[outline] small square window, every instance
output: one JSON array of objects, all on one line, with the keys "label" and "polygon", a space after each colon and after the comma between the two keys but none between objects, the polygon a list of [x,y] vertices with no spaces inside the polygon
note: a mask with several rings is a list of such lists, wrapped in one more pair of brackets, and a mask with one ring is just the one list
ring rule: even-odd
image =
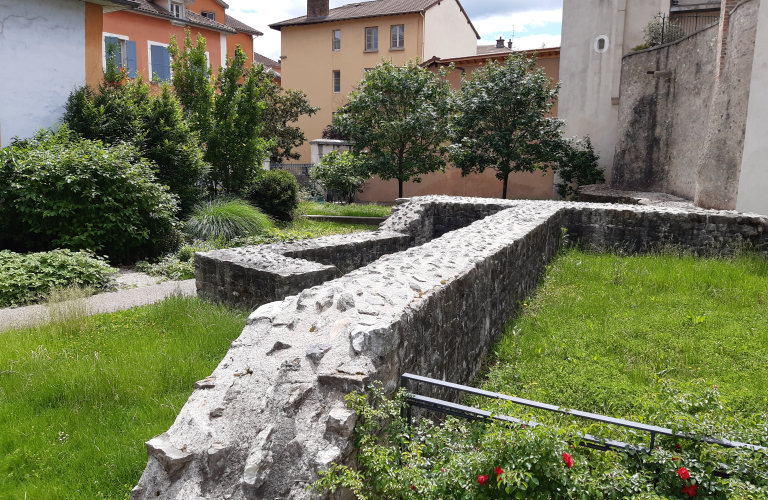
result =
[{"label": "small square window", "polygon": [[366,30],[365,47],[365,51],[378,51],[378,27],[367,27]]},{"label": "small square window", "polygon": [[340,93],[341,82],[340,81],[340,71],[333,71],[333,92],[336,93]]},{"label": "small square window", "polygon": [[391,27],[391,42],[390,49],[404,49],[404,25],[395,25]]},{"label": "small square window", "polygon": [[335,51],[339,51],[340,49],[340,42],[341,34],[340,30],[334,30],[332,33],[332,50]]},{"label": "small square window", "polygon": [[201,14],[202,16],[207,18],[211,20],[215,20],[215,14],[214,12],[202,11]]},{"label": "small square window", "polygon": [[171,2],[170,5],[170,11],[172,16],[176,18],[183,18],[183,7],[180,3]]}]

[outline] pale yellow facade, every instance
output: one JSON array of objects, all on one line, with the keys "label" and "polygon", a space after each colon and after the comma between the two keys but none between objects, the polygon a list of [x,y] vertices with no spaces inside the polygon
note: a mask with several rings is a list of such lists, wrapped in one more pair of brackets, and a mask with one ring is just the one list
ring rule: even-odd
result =
[{"label": "pale yellow facade", "polygon": [[[414,59],[425,60],[433,56],[452,57],[474,54],[476,50],[477,35],[462,9],[455,0],[445,0],[421,13],[392,15],[287,26],[281,27],[281,70],[282,86],[287,89],[302,90],[306,93],[312,105],[322,109],[312,117],[302,116],[298,123],[307,138],[307,142],[297,150],[301,155],[300,163],[309,163],[311,152],[309,141],[321,138],[322,130],[332,123],[333,112],[346,103],[347,96],[364,76],[365,70],[372,68],[384,59],[400,65]],[[402,49],[390,49],[390,27],[398,25],[404,26],[404,41]],[[378,51],[365,51],[366,28],[378,27]],[[341,31],[340,50],[333,50],[333,33],[336,29]],[[340,71],[340,87],[338,92],[334,92],[334,71]]]}]

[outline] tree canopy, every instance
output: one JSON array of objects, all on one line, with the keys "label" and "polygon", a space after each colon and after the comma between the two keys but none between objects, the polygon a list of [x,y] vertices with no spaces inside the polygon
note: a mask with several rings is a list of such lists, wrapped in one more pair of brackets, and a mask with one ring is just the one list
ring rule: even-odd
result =
[{"label": "tree canopy", "polygon": [[375,174],[384,180],[397,179],[399,184],[399,196],[403,197],[403,183],[408,181],[421,182],[421,175],[436,171],[444,171],[446,163],[446,144],[451,135],[451,125],[453,110],[453,96],[448,82],[436,74],[421,66],[417,61],[410,61],[401,67],[385,61],[366,73],[364,78],[348,96],[348,103],[340,109],[334,121],[334,129],[352,142],[354,155],[366,152],[366,165],[370,174]]},{"label": "tree canopy", "polygon": [[556,102],[559,86],[546,76],[543,68],[536,69],[536,58],[527,58],[521,54],[511,54],[502,65],[492,60],[485,66],[473,72],[470,78],[464,77],[457,98],[459,112],[456,117],[451,156],[452,162],[462,170],[462,177],[474,172],[483,172],[487,167],[496,170],[496,177],[503,182],[502,197],[506,199],[509,173],[522,171],[533,172],[556,160],[563,143],[561,130],[564,121],[546,116]]},{"label": "tree canopy", "polygon": [[260,167],[272,144],[260,137],[264,128],[266,91],[263,64],[249,69],[246,65],[246,56],[241,47],[236,45],[234,58],[227,57],[226,67],[220,67],[216,78],[212,79],[212,71],[205,56],[206,46],[205,38],[198,34],[197,43],[193,45],[189,30],[187,30],[183,48],[178,45],[176,38],[172,36],[169,51],[172,58],[173,84],[193,129],[199,132],[201,144],[205,149],[205,158],[212,166],[208,176],[209,189],[213,192],[220,191],[226,194],[234,194],[242,192]]}]

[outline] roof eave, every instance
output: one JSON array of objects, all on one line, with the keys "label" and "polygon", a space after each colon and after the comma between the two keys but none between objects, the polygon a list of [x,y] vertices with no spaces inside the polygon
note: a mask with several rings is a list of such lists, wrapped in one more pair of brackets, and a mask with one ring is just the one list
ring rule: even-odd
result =
[{"label": "roof eave", "polygon": [[316,24],[320,24],[329,22],[333,22],[381,17],[387,17],[403,15],[418,14],[422,14],[426,9],[423,10],[417,10],[385,14],[377,14],[344,18],[331,19],[323,18],[312,18],[312,20],[307,20],[296,22],[290,22],[288,21],[269,25],[270,28],[281,32],[282,27],[296,26]]},{"label": "roof eave", "polygon": [[208,29],[209,30],[223,33],[236,34],[238,33],[238,31],[227,27],[227,29],[223,29],[186,19],[178,19],[169,15],[165,15],[158,13],[147,12],[135,9],[130,10],[138,14],[165,20],[188,24],[200,28]]}]

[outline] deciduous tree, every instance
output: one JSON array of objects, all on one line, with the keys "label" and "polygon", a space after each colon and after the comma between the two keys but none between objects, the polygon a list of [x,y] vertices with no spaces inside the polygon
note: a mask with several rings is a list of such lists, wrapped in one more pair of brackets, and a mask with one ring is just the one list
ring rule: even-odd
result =
[{"label": "deciduous tree", "polygon": [[536,69],[536,57],[528,58],[520,54],[511,54],[502,65],[491,60],[485,67],[474,71],[469,78],[463,78],[458,100],[459,113],[455,122],[455,131],[450,159],[462,170],[462,177],[474,172],[483,172],[487,167],[496,170],[496,177],[503,182],[502,197],[506,199],[509,173],[522,171],[529,172],[546,167],[548,163],[555,161],[562,145],[561,129],[563,121],[546,116],[556,102],[560,84],[554,84],[545,74],[543,68]]},{"label": "deciduous tree", "polygon": [[365,77],[348,96],[348,103],[341,109],[334,122],[334,128],[353,143],[353,153],[367,152],[367,164],[369,172],[385,180],[397,178],[399,185],[399,197],[403,196],[403,183],[408,181],[421,182],[421,175],[436,171],[444,171],[446,163],[446,144],[451,135],[451,122],[453,110],[453,96],[448,82],[436,74],[419,65],[418,61],[410,61],[401,67],[385,61],[366,73]]}]

